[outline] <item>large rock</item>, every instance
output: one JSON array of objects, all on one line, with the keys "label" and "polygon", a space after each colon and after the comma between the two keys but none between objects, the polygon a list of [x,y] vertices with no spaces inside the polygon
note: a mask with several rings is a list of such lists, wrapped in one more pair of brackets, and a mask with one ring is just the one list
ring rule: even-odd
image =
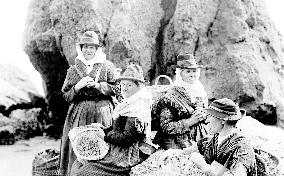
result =
[{"label": "large rock", "polygon": [[74,63],[75,51],[75,43],[80,35],[86,30],[93,30],[98,31],[109,60],[113,61],[117,67],[124,68],[130,62],[137,62],[141,64],[145,72],[145,76],[151,83],[157,75],[164,74],[173,76],[171,65],[176,63],[175,56],[181,52],[189,52],[194,53],[199,63],[206,67],[202,73],[201,78],[210,99],[228,97],[238,102],[242,107],[246,108],[249,115],[266,123],[284,125],[284,103],[283,80],[284,74],[283,54],[280,36],[269,18],[265,8],[264,0],[146,0],[142,1],[134,0],[123,1],[119,0],[32,0],[30,6],[24,38],[24,48],[35,68],[41,73],[46,85],[46,89],[49,100],[50,110],[56,119],[64,119],[67,108],[60,91],[68,66]]},{"label": "large rock", "polygon": [[243,107],[247,109],[247,113],[263,122],[275,125],[277,116],[280,127],[284,126],[283,121],[284,114],[283,111],[284,104],[283,97],[284,93],[283,89],[284,83],[283,66],[283,47],[281,44],[281,38],[270,19],[265,9],[264,1],[260,0],[248,0],[244,1],[238,0],[189,0],[179,0],[177,4],[176,11],[165,32],[163,55],[168,59],[166,63],[172,62],[175,55],[181,52],[189,52],[194,54],[199,62],[205,66],[201,78],[210,99],[226,97],[230,98],[236,101]]},{"label": "large rock", "polygon": [[18,68],[14,66],[11,64],[6,64],[4,65],[0,64],[0,74],[1,72],[0,80],[1,84],[0,89],[0,113],[2,113],[5,115],[9,115],[9,114],[13,109],[20,108],[27,108],[39,105],[37,102],[44,101],[44,99],[38,92],[35,87],[29,79],[29,77],[22,71]]}]

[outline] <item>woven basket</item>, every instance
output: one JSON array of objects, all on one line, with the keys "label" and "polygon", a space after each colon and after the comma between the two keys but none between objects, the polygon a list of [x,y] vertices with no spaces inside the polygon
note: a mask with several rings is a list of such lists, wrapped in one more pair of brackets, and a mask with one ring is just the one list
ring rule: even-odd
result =
[{"label": "woven basket", "polygon": [[59,151],[55,149],[52,148],[48,148],[36,154],[34,159],[32,163],[32,176],[59,176]]},{"label": "woven basket", "polygon": [[84,126],[76,127],[71,130],[70,131],[68,135],[74,152],[77,158],[80,162],[84,162],[84,160],[97,160],[101,159],[108,153],[109,147],[109,146],[104,140],[97,136],[97,133],[103,130],[98,127],[90,125],[88,125]]},{"label": "woven basket", "polygon": [[256,160],[258,168],[258,176],[268,176],[266,175],[272,176],[276,176],[280,175],[280,166],[279,159],[275,156],[274,155],[259,148],[255,148],[254,150],[256,155]]},{"label": "woven basket", "polygon": [[[158,76],[155,80],[155,81],[154,85],[148,87],[150,91],[152,94],[152,99],[154,103],[159,100],[159,98],[167,92],[167,90],[168,90],[173,86],[173,82],[169,76],[163,75]],[[164,78],[169,79],[167,80],[171,83],[168,85],[158,85],[160,78]]]}]

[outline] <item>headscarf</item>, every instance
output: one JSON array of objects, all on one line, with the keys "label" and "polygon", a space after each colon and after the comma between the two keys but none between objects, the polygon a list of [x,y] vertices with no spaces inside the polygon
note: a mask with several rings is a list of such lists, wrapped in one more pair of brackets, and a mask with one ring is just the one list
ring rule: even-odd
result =
[{"label": "headscarf", "polygon": [[86,60],[82,53],[81,49],[79,45],[76,46],[77,54],[78,54],[76,58],[77,59],[83,62],[87,69],[87,74],[89,74],[93,69],[94,64],[99,63],[104,63],[106,59],[106,54],[103,52],[101,47],[99,47],[96,51],[95,56],[94,58],[90,60]]},{"label": "headscarf", "polygon": [[174,81],[174,85],[183,87],[190,91],[191,93],[191,99],[193,104],[196,100],[196,97],[207,97],[207,93],[206,93],[202,84],[199,80],[197,80],[192,84],[188,83],[184,81],[183,80],[181,76],[181,70],[180,68],[176,68],[176,73],[175,71],[176,76],[176,80]]},{"label": "headscarf", "polygon": [[145,88],[147,87],[144,87],[140,89],[140,90],[130,97],[125,99],[119,104],[115,107],[113,114],[113,118],[114,120],[120,116],[136,117],[141,123],[142,125],[142,129],[139,129],[139,126],[136,125],[138,131],[140,131],[144,133],[146,137],[145,138],[144,142],[151,142],[151,114],[152,96],[150,92]]}]

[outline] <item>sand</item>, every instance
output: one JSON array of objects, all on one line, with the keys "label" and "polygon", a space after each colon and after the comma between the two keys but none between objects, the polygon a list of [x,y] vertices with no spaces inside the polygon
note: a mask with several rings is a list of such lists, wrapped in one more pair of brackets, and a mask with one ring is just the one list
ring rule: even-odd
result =
[{"label": "sand", "polygon": [[32,174],[32,162],[34,158],[35,154],[42,150],[51,147],[55,147],[53,148],[59,149],[60,145],[60,140],[49,139],[49,138],[42,136],[37,136],[39,137],[35,137],[28,140],[24,140],[18,141],[13,145],[0,145],[0,175],[3,176],[31,176]]}]

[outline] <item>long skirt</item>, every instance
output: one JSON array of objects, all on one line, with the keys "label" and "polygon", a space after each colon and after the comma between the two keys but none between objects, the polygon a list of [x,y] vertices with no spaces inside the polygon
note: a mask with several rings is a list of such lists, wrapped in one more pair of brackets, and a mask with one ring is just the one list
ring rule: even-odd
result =
[{"label": "long skirt", "polygon": [[90,161],[86,164],[81,164],[77,159],[74,163],[71,170],[71,176],[128,176],[132,167],[140,163],[146,159],[146,157],[141,154],[137,144],[137,147],[133,146],[128,148],[118,147],[120,146],[111,145],[108,153],[103,159],[95,161]]},{"label": "long skirt", "polygon": [[70,141],[68,137],[68,133],[72,128],[80,126],[88,125],[92,123],[102,123],[105,127],[109,127],[112,123],[112,117],[113,107],[112,103],[108,100],[102,100],[97,102],[95,101],[82,101],[76,104],[71,104],[64,124],[63,133],[61,141],[60,156],[60,165],[59,169],[60,175],[65,176],[69,176],[73,162],[77,159],[72,149]]}]

